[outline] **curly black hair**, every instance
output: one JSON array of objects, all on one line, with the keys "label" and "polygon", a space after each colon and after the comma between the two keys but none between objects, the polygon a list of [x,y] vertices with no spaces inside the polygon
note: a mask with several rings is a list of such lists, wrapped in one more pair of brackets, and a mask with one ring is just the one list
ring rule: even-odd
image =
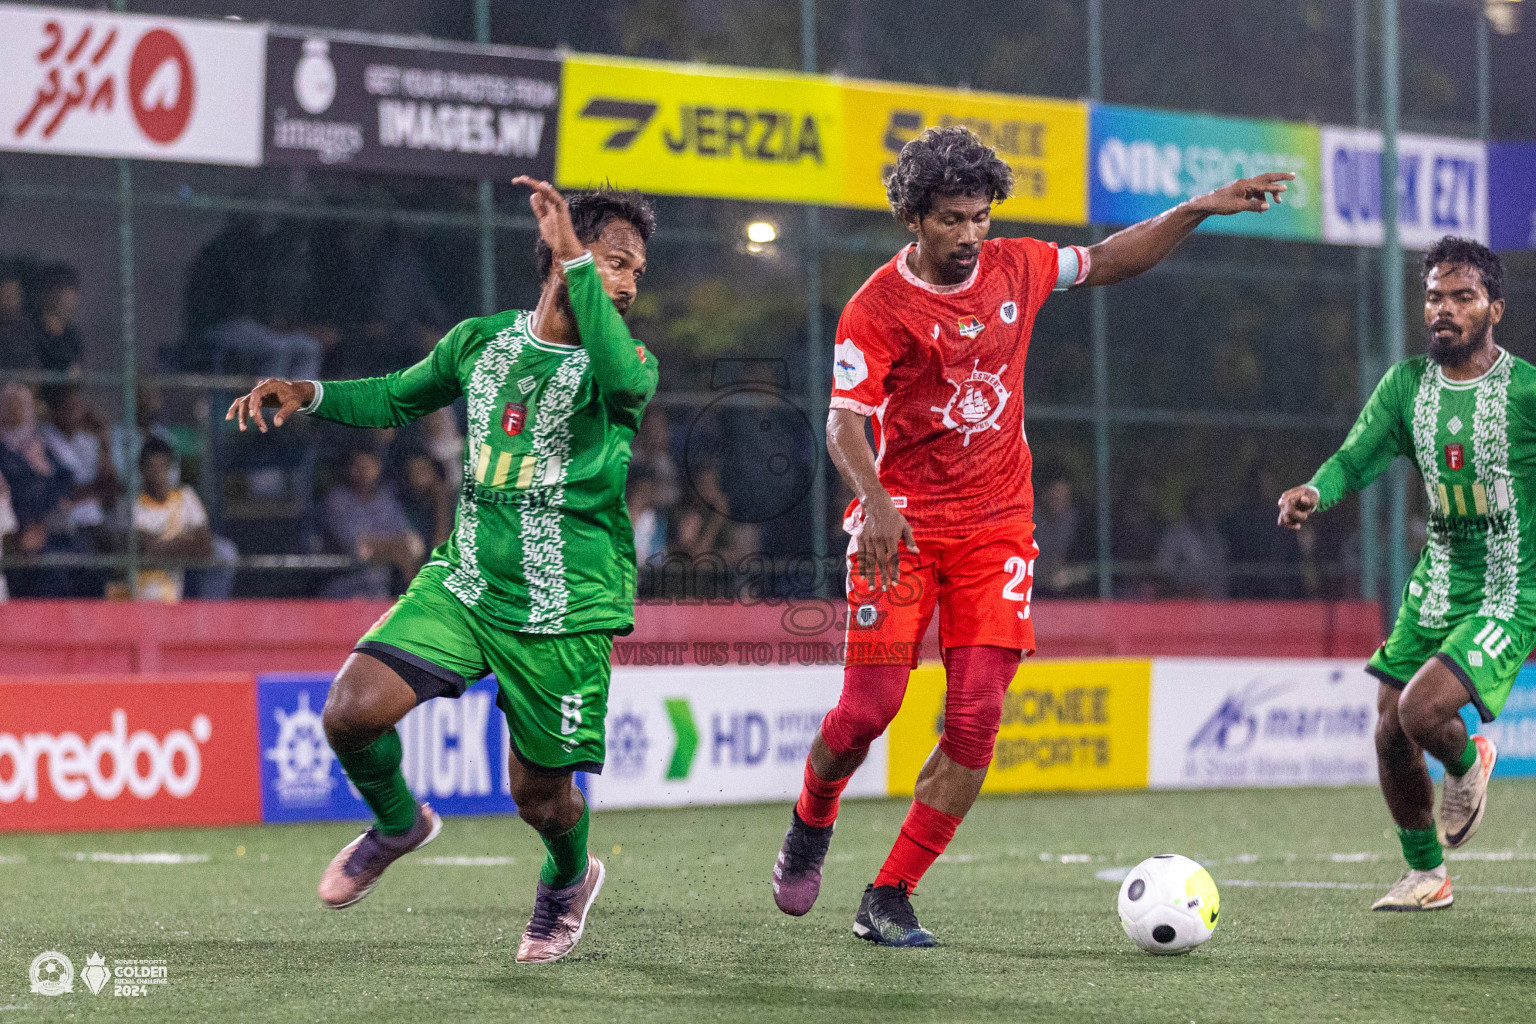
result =
[{"label": "curly black hair", "polygon": [[895,218],[904,222],[910,218],[920,218],[931,212],[936,197],[964,195],[988,196],[993,203],[1011,196],[1014,182],[1010,166],[968,128],[956,125],[928,129],[904,145],[894,168],[885,181],[889,203]]},{"label": "curly black hair", "polygon": [[1502,298],[1502,263],[1500,257],[1488,247],[1474,240],[1449,235],[1440,239],[1425,255],[1422,267],[1422,276],[1425,281],[1434,268],[1441,265],[1463,266],[1475,269],[1480,275],[1490,303]]},{"label": "curly black hair", "polygon": [[[647,242],[656,229],[656,217],[650,202],[638,192],[618,190],[606,186],[593,190],[565,194],[577,238],[584,244],[595,241],[612,220],[623,220],[631,224],[640,235],[642,242]],[[547,277],[553,267],[553,252],[541,237],[536,237],[535,260],[540,282]]]}]

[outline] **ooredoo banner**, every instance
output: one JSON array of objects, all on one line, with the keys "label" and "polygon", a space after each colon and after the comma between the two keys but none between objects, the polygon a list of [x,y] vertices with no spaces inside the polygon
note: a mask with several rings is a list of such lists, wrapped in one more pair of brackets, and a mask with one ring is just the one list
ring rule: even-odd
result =
[{"label": "ooredoo banner", "polygon": [[70,831],[248,823],[261,820],[256,759],[255,689],[250,677],[170,681],[125,677],[13,678],[0,681],[0,831]]},{"label": "ooredoo banner", "polygon": [[1377,777],[1374,739],[1377,681],[1364,671],[1364,660],[1284,659],[1247,660],[1158,658],[1153,661],[1150,763],[1150,784],[1154,787],[1225,787],[1356,784],[1374,783]]},{"label": "ooredoo banner", "polygon": [[[1398,170],[1396,186],[1399,207],[1398,220],[1403,245],[1426,250],[1444,235],[1459,235],[1489,243],[1489,190],[1487,147],[1482,141],[1407,134],[1398,136]],[[1379,245],[1382,240],[1381,133],[1372,129],[1326,127],[1322,129],[1323,240],[1340,244]]]},{"label": "ooredoo banner", "polygon": [[[793,800],[801,788],[806,757],[822,718],[837,702],[844,676],[841,666],[817,667],[618,669],[613,672],[607,723],[607,761],[602,775],[588,777],[588,793],[596,809]],[[886,792],[886,741],[877,741],[845,792],[850,796],[883,796]]]},{"label": "ooredoo banner", "polygon": [[446,177],[506,179],[524,173],[547,179],[553,175],[558,126],[561,64],[555,56],[490,47],[462,47],[422,40],[400,45],[321,33],[295,35],[274,30],[268,40],[266,83],[266,163],[281,165],[350,167],[358,170]]},{"label": "ooredoo banner", "polygon": [[0,4],[0,149],[52,153],[244,165],[260,164],[265,29],[254,25]]}]

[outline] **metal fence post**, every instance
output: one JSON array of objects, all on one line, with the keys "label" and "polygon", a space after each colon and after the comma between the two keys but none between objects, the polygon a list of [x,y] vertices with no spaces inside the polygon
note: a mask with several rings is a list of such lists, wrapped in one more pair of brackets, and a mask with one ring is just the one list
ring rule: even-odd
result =
[{"label": "metal fence post", "polygon": [[[1112,549],[1112,506],[1110,492],[1110,467],[1107,294],[1102,287],[1091,291],[1090,328],[1093,364],[1093,393],[1096,487],[1096,536],[1098,595],[1101,600],[1113,597]],[[1102,0],[1088,0],[1088,74],[1090,99],[1096,102],[1103,100],[1103,47]],[[1095,242],[1102,240],[1103,230],[1094,226],[1092,236]]]},{"label": "metal fence post", "polygon": [[[1378,377],[1372,334],[1371,307],[1370,250],[1363,245],[1356,248],[1356,298],[1355,323],[1357,366],[1357,392],[1362,409],[1369,400]],[[1379,531],[1381,483],[1373,483],[1360,494],[1360,556],[1361,560],[1360,595],[1365,600],[1380,601],[1380,536]],[[1357,127],[1365,127],[1368,121],[1367,52],[1368,18],[1366,0],[1353,0],[1354,113]]]},{"label": "metal fence post", "polygon": [[[477,197],[479,254],[478,259],[480,280],[479,301],[481,315],[488,316],[498,312],[495,258],[495,210],[493,181],[479,180]],[[491,43],[490,0],[474,0],[474,10],[476,41],[483,44]]]},{"label": "metal fence post", "polygon": [[[1406,348],[1403,283],[1404,259],[1399,227],[1398,166],[1397,138],[1400,118],[1399,0],[1382,0],[1382,153],[1381,162],[1383,243],[1381,249],[1381,283],[1386,365],[1394,364],[1404,359]],[[1388,563],[1390,572],[1388,601],[1394,618],[1408,574],[1406,542],[1407,468],[1401,460],[1394,463],[1389,476],[1389,502]]]},{"label": "metal fence post", "polygon": [[[811,488],[810,492],[812,549],[816,567],[815,587],[818,594],[822,592],[821,568],[827,556],[828,500],[828,482],[825,453],[825,408],[827,388],[823,376],[827,361],[824,349],[822,314],[821,252],[822,246],[820,208],[809,204],[804,211],[805,238],[803,248],[807,292],[805,401],[814,439]],[[801,0],[802,70],[815,74],[817,64],[816,41],[816,0]]]}]

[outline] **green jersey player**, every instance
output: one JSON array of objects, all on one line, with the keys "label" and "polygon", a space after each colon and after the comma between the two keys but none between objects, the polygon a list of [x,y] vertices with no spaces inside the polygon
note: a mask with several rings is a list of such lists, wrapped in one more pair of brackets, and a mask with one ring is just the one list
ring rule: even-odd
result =
[{"label": "green jersey player", "polygon": [[[1399,834],[1408,869],[1373,910],[1414,911],[1446,908],[1453,900],[1441,848],[1463,846],[1480,826],[1497,750],[1485,736],[1469,737],[1459,709],[1470,702],[1485,723],[1499,715],[1536,635],[1536,368],[1495,345],[1493,330],[1505,311],[1500,258],[1480,243],[1447,236],[1424,257],[1425,321],[1430,332],[1428,353],[1394,365],[1382,379],[1339,451],[1308,482],[1280,497],[1280,524],[1292,528],[1378,477],[1399,454],[1413,459],[1423,478],[1428,504],[1427,541],[1405,590],[1395,628],[1366,666],[1379,680],[1376,740],[1380,785]],[[1426,751],[1444,764],[1446,776],[1437,832],[1433,815],[1433,789],[1422,754]]]},{"label": "green jersey player", "polygon": [[587,853],[588,809],[571,773],[601,770],[612,636],[632,629],[636,555],[623,496],[631,443],[659,378],[656,358],[632,339],[622,319],[636,296],[655,219],[644,198],[605,189],[564,198],[547,183],[518,178],[530,188],[541,235],[535,252],[544,285],[536,309],[467,320],[451,330],[419,364],[382,378],[341,382],[265,380],[233,404],[227,417],[266,430],[261,408],[275,406],[274,427],[296,412],[359,427],[400,427],[463,396],[469,406],[464,481],[452,537],[435,551],[400,600],[360,641],[331,687],[322,720],[341,765],[376,815],[378,821],[337,855],[319,882],[320,899],[333,909],[349,906],[366,896],[390,863],[435,838],[440,818],[411,794],[401,772],[402,746],[394,725],[417,704],[436,696],[456,697],[485,674],[494,673],[512,741],[511,791],[521,817],[539,832],[547,848],[533,914],[516,956],[521,963],[554,961],[574,948],[605,875],[602,863]]}]

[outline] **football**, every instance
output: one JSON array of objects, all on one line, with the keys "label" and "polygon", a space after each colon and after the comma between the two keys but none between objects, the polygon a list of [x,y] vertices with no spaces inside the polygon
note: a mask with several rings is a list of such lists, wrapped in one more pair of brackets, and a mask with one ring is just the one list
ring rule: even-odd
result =
[{"label": "football", "polygon": [[1144,860],[1127,874],[1119,890],[1118,909],[1121,924],[1131,941],[1148,952],[1159,955],[1184,954],[1210,939],[1218,922],[1220,894],[1209,872],[1194,860],[1175,854],[1162,854]]}]

